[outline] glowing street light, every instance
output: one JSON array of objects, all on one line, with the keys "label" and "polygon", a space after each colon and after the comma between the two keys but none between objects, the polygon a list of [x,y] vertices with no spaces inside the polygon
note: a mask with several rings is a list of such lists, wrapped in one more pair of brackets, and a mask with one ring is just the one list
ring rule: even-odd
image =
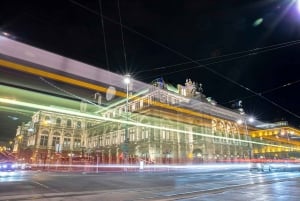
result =
[{"label": "glowing street light", "polygon": [[249,117],[248,120],[251,124],[252,123],[255,121],[254,117]]},{"label": "glowing street light", "polygon": [[243,115],[246,113],[241,113],[241,114],[243,118],[244,119],[239,119],[237,120],[237,124],[242,125],[244,123],[245,126],[246,136],[248,143],[248,148],[249,148],[248,152],[250,160],[252,159],[252,143],[250,143],[248,128],[247,122],[252,123],[256,120],[255,119],[254,117],[249,117],[246,119],[247,118]]},{"label": "glowing street light", "polygon": [[124,82],[127,86],[128,87],[129,83],[130,85],[131,79],[129,74],[126,74],[124,78]]}]

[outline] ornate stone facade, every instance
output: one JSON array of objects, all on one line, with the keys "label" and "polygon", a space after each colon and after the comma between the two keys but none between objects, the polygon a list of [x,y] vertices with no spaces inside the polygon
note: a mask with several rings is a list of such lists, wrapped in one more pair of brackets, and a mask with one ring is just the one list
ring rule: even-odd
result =
[{"label": "ornate stone facade", "polygon": [[[243,159],[249,159],[253,156],[257,157],[262,153],[256,150],[267,150],[261,142],[264,138],[256,138],[260,129],[246,123],[240,124],[236,120],[247,117],[244,114],[213,104],[205,99],[201,87],[201,92],[195,88],[195,84],[188,79],[186,85],[180,89],[185,90],[184,94],[169,91],[161,84],[150,87],[147,93],[141,96],[130,96],[127,105],[125,100],[112,107],[104,109],[90,117],[84,117],[85,111],[78,111],[77,116],[61,112],[39,111],[34,114],[31,121],[22,128],[26,137],[26,148],[28,152],[26,160],[30,162],[48,164],[61,162],[71,163],[76,158],[88,158],[97,163],[124,163],[126,158],[130,164],[142,160],[148,163],[174,163],[178,164],[226,161],[233,161]],[[279,141],[275,138],[268,138],[266,142],[270,144],[289,145],[285,142]],[[129,142],[125,142],[125,133],[127,129]]]}]

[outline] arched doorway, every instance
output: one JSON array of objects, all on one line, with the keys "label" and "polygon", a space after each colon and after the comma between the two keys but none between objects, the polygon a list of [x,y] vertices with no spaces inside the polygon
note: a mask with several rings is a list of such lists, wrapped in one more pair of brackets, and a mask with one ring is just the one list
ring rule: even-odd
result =
[{"label": "arched doorway", "polygon": [[201,149],[197,148],[198,149],[194,149],[193,152],[193,163],[197,164],[202,163],[203,163],[203,153]]}]

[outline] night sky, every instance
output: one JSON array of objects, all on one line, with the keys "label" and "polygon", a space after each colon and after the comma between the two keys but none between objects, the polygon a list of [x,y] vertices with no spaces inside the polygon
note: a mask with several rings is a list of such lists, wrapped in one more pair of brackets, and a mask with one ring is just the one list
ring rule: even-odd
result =
[{"label": "night sky", "polygon": [[209,0],[150,0],[71,0],[49,1],[11,1],[1,1],[0,16],[0,28],[2,32],[7,32],[16,40],[77,60],[121,74],[130,73],[135,79],[149,83],[156,78],[163,77],[165,81],[174,84],[184,84],[186,78],[203,84],[204,94],[215,99],[220,105],[231,107],[233,100],[242,100],[244,108],[247,114],[252,114],[259,120],[270,122],[282,120],[287,120],[291,125],[299,128],[300,124],[300,97],[299,93],[300,89],[299,69],[300,61],[300,12],[297,12],[296,0],[244,0],[229,0],[225,1]]}]

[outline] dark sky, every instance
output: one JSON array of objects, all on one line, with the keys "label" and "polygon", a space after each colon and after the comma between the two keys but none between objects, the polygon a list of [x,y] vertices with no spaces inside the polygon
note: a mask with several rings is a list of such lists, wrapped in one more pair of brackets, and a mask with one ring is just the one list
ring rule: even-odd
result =
[{"label": "dark sky", "polygon": [[300,127],[300,109],[299,105],[300,99],[299,67],[300,61],[300,13],[297,12],[295,0],[243,0],[229,0],[225,1],[209,0],[125,0],[103,0],[18,1],[17,1],[1,1],[0,16],[0,29],[11,34],[17,40],[68,57],[118,73],[124,74],[128,72],[137,79],[149,83],[156,78],[163,77],[165,81],[175,84],[184,84],[186,78],[190,78],[194,81],[202,83],[205,95],[214,98],[220,105],[231,107],[231,100],[243,100],[243,105],[247,113],[256,116],[259,120],[271,122],[281,120],[287,120],[295,127]]}]

